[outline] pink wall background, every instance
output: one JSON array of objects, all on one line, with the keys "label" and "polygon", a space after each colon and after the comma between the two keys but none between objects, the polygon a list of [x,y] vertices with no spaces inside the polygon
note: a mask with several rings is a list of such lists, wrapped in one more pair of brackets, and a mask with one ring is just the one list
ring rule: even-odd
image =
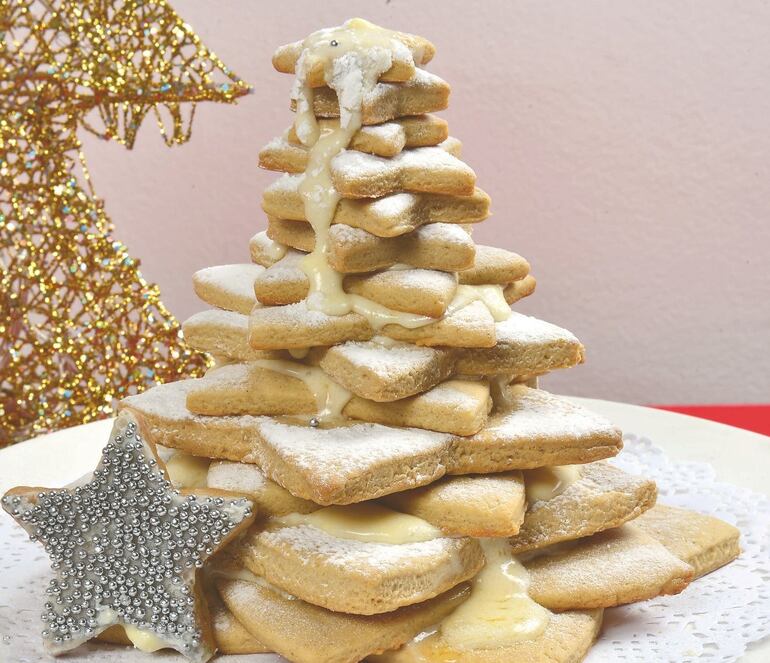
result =
[{"label": "pink wall background", "polygon": [[451,107],[445,114],[452,134],[464,141],[464,155],[493,199],[494,216],[477,229],[477,241],[505,246],[527,256],[540,283],[537,293],[518,308],[572,329],[588,347],[587,365],[546,379],[546,387],[565,392],[641,403],[770,402],[770,5],[765,1],[632,0],[436,2],[247,1],[176,0],[176,9],[228,65],[254,86],[254,93],[234,107],[200,105],[191,143],[177,149],[166,149],[148,121],[133,152],[84,136],[93,182],[117,225],[116,234],[143,263],[145,277],[160,284],[166,304],[181,319],[201,308],[191,291],[190,274],[202,266],[248,260],[247,238],[264,227],[259,194],[274,175],[256,169],[257,150],[289,124],[289,77],[274,72],[269,61],[274,47],[355,15],[431,38],[439,49],[430,69],[453,84]]}]

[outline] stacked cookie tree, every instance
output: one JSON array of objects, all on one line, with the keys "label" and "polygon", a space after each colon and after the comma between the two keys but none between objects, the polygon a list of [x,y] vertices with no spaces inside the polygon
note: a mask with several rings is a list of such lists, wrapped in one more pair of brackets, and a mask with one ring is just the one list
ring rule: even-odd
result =
[{"label": "stacked cookie tree", "polygon": [[250,240],[251,264],[210,267],[194,275],[195,292],[211,307],[184,323],[186,341],[215,358],[217,366],[203,378],[159,386],[122,403],[139,416],[153,441],[175,450],[168,463],[172,477],[182,486],[206,485],[251,496],[259,521],[210,571],[218,593],[215,631],[223,651],[275,651],[296,662],[356,661],[381,653],[388,661],[580,660],[597,635],[603,608],[682,590],[693,577],[734,557],[738,534],[709,520],[724,554],[694,568],[695,548],[675,550],[672,532],[704,527],[694,514],[655,507],[656,486],[599,461],[619,453],[622,434],[608,422],[561,397],[534,387],[535,377],[583,362],[583,347],[569,331],[511,310],[511,305],[535,289],[528,261],[511,251],[475,244],[471,230],[489,216],[490,201],[437,113],[448,105],[449,85],[423,68],[434,55],[434,46],[420,37],[389,31],[356,19],[278,49],[273,66],[296,76],[292,95],[295,123],[260,152],[260,166],[285,173],[263,192],[267,229]]}]

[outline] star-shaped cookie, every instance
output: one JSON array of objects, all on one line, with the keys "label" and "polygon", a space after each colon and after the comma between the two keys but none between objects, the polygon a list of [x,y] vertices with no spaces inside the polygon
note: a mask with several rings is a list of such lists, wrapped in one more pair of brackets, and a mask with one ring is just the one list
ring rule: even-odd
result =
[{"label": "star-shaped cookie", "polygon": [[54,655],[73,648],[113,625],[121,625],[148,649],[171,647],[192,661],[202,663],[213,655],[215,648],[199,576],[204,560],[227,543],[253,520],[252,504],[244,498],[216,490],[190,492],[175,490],[153,444],[144,437],[136,417],[127,411],[118,417],[95,472],[63,490],[17,486],[2,497],[2,506],[30,535],[44,545],[56,574],[47,589],[48,599],[42,614],[44,644]]}]

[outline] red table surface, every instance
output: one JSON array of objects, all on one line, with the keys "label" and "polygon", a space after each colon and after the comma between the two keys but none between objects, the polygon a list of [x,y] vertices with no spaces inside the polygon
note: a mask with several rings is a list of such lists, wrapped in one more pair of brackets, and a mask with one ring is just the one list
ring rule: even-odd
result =
[{"label": "red table surface", "polygon": [[770,436],[770,404],[766,405],[655,405],[656,408],[685,414],[718,422]]}]

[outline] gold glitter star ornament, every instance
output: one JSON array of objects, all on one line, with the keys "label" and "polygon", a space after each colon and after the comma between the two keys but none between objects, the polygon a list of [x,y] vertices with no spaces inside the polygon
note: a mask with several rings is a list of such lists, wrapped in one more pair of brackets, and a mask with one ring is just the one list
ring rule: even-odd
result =
[{"label": "gold glitter star ornament", "polygon": [[109,416],[117,400],[155,384],[203,374],[207,360],[184,345],[177,322],[161,301],[159,289],[143,279],[138,262],[114,234],[104,203],[95,195],[79,137],[83,130],[131,147],[146,117],[155,117],[167,145],[181,144],[189,139],[194,110],[199,102],[231,103],[248,92],[249,87],[203,44],[191,27],[163,0],[0,0],[0,447],[41,433]]},{"label": "gold glitter star ornament", "polygon": [[195,663],[205,662],[216,652],[206,604],[202,594],[201,570],[206,559],[233,539],[254,520],[250,501],[221,491],[187,491],[174,489],[153,444],[146,439],[135,416],[125,411],[119,415],[95,472],[69,487],[61,489],[16,487],[2,497],[2,505],[33,539],[43,543],[56,576],[50,583],[42,616],[44,644],[55,655],[74,648],[114,625],[123,625],[128,635],[140,636],[149,649],[173,648]]}]

